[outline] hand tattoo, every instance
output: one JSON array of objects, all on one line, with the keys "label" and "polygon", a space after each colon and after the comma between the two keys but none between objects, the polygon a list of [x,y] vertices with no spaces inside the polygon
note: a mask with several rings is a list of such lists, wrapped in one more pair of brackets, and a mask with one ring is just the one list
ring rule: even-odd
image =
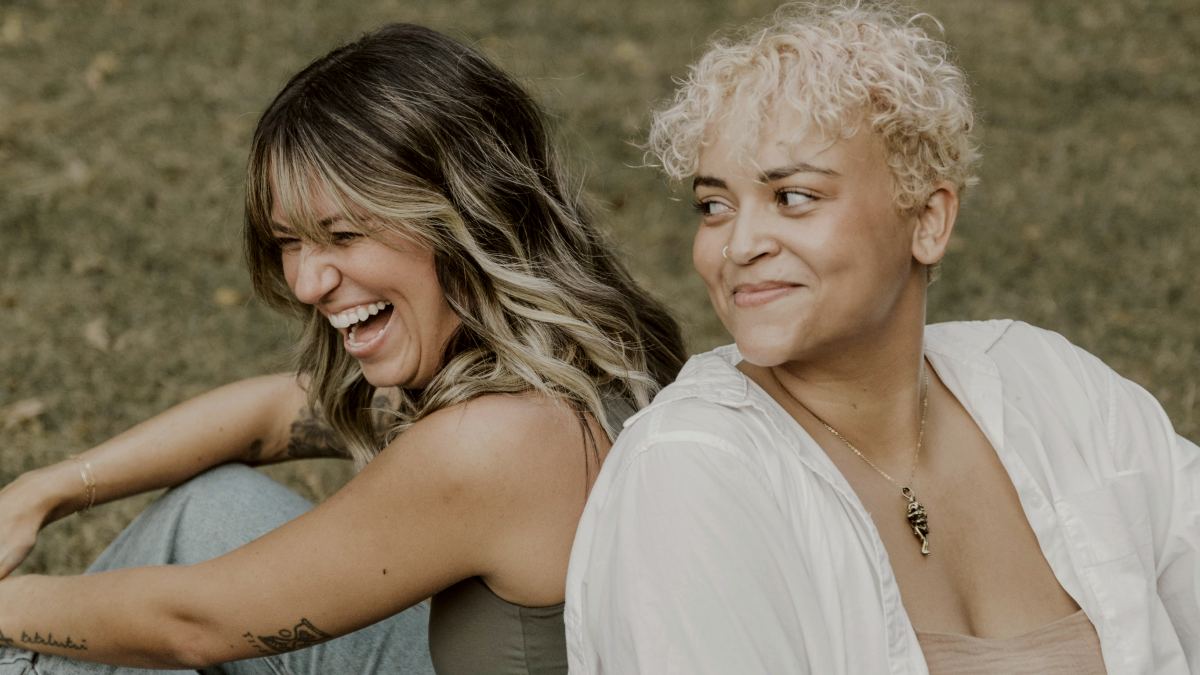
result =
[{"label": "hand tattoo", "polygon": [[334,637],[317,628],[306,618],[301,618],[299,623],[291,629],[280,630],[275,636],[260,635],[256,637],[252,632],[247,632],[242,635],[256,650],[263,654],[280,654],[315,645],[330,639]]}]

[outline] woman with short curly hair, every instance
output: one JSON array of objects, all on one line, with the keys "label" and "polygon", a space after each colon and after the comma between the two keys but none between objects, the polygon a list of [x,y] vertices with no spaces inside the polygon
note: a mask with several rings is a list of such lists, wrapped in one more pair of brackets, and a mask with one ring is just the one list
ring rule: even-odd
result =
[{"label": "woman with short curly hair", "polygon": [[765,25],[711,46],[652,124],[649,147],[669,176],[692,181],[699,221],[692,253],[712,306],[737,343],[690,359],[677,379],[627,425],[600,473],[577,532],[568,579],[567,624],[572,673],[1009,673],[1198,672],[1200,656],[1200,450],[1176,434],[1154,398],[1057,334],[1014,321],[925,323],[927,286],[947,250],[963,190],[974,181],[973,111],[964,74],[922,26],[936,22],[883,3],[786,6]]}]

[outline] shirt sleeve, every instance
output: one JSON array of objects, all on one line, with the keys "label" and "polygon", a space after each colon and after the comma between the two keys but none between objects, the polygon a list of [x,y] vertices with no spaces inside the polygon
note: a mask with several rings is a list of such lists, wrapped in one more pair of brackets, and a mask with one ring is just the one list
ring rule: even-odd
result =
[{"label": "shirt sleeve", "polygon": [[1153,474],[1146,494],[1152,506],[1158,593],[1186,655],[1190,672],[1200,672],[1200,448],[1176,433],[1158,402],[1140,386],[1110,371],[1112,394],[1109,413],[1110,431],[1117,449],[1145,458],[1142,467]]},{"label": "shirt sleeve", "polygon": [[818,640],[827,632],[816,611],[803,612],[804,604],[817,598],[788,522],[763,478],[745,458],[716,438],[697,433],[682,433],[641,450],[627,462],[595,516],[596,529],[586,575],[584,621],[603,673],[640,674],[738,674],[833,672],[813,660],[822,658],[809,650],[805,640]]}]

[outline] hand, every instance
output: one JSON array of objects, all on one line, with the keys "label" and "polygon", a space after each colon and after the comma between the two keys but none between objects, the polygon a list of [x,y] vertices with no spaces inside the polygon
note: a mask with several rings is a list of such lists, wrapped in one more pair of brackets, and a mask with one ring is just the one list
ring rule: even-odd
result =
[{"label": "hand", "polygon": [[0,490],[0,579],[5,578],[23,562],[35,545],[38,533],[49,518],[54,505],[44,488],[45,483],[31,472],[19,477]]}]

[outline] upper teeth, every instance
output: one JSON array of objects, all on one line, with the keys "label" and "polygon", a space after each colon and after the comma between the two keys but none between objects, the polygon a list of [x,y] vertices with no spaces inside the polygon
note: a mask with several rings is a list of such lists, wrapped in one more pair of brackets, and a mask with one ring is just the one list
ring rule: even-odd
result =
[{"label": "upper teeth", "polygon": [[353,307],[328,317],[329,321],[335,328],[342,329],[347,328],[367,319],[387,307],[390,303],[383,301],[378,301],[373,303]]}]

